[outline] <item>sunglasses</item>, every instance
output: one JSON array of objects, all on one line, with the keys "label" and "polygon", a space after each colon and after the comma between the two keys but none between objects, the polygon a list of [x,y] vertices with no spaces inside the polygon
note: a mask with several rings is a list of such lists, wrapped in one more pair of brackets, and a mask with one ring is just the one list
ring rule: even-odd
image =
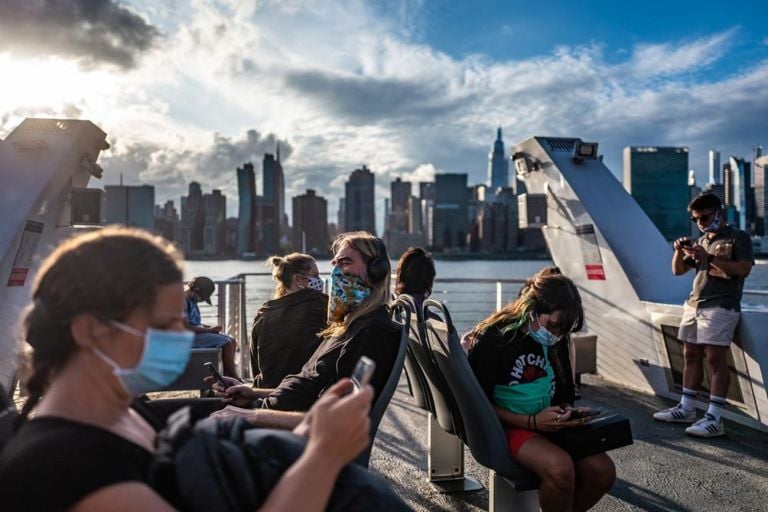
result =
[{"label": "sunglasses", "polygon": [[704,214],[697,217],[693,216],[690,217],[691,222],[695,223],[699,223],[700,222],[705,223],[709,221],[712,217],[714,213],[715,212],[709,212],[711,213]]}]

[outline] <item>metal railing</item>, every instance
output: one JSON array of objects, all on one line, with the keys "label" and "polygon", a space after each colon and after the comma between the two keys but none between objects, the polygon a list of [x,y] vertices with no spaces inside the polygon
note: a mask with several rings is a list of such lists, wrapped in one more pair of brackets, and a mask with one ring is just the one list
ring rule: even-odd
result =
[{"label": "metal railing", "polygon": [[[274,282],[270,272],[255,272],[253,273],[242,273],[225,280],[215,281],[217,288],[215,307],[215,317],[202,311],[204,320],[218,322],[227,334],[236,338],[239,342],[240,352],[238,361],[240,374],[245,379],[253,378],[250,363],[251,343],[249,326],[257,310],[263,303],[271,298],[274,291]],[[436,278],[432,297],[446,302],[451,308],[453,320],[460,332],[489,315],[494,307],[498,311],[506,303],[514,299],[526,279],[461,278]],[[749,296],[768,297],[768,290],[747,289],[742,292]],[[253,279],[262,280],[248,286]],[[328,277],[324,277],[324,282],[327,290]],[[491,285],[488,289],[483,285]]]}]

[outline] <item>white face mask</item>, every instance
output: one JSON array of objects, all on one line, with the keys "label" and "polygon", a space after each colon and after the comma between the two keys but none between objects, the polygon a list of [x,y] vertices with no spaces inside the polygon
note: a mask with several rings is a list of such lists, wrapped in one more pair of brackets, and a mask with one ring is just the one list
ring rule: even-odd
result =
[{"label": "white face mask", "polygon": [[318,277],[304,276],[307,280],[307,285],[306,287],[317,291],[322,292],[324,287],[324,283],[322,279]]}]

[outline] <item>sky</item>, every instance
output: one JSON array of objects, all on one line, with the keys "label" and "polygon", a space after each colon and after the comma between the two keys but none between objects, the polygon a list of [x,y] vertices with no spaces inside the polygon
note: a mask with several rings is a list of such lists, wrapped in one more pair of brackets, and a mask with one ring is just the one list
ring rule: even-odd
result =
[{"label": "sky", "polygon": [[468,173],[470,185],[487,181],[488,154],[499,126],[503,129],[505,149],[533,135],[577,137],[598,142],[606,164],[620,179],[622,147],[633,145],[687,146],[699,184],[707,181],[707,152],[711,148],[750,159],[755,145],[768,146],[768,31],[763,3],[743,1],[546,2],[473,0],[130,0],[0,0],[0,139],[27,117],[65,117],[91,120],[107,133],[111,148],[99,157],[105,171],[102,184],[154,184],[158,203],[185,195],[191,180],[200,182],[205,193],[216,187],[226,195],[229,215],[237,215],[236,167],[252,160],[260,172],[262,155],[280,145],[286,180],[286,203],[290,214],[290,198],[312,188],[329,201],[329,219],[333,221],[348,173],[365,164],[376,174],[379,227],[390,182],[396,177],[418,182],[442,172]]}]

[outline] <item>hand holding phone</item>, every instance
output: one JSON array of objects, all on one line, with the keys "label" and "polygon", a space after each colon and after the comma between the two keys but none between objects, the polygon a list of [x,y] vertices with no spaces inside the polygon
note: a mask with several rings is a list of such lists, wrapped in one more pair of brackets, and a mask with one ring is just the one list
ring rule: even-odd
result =
[{"label": "hand holding phone", "polygon": [[570,419],[577,419],[593,417],[602,414],[602,411],[598,409],[594,409],[587,411],[582,411],[578,409],[572,409],[571,412]]},{"label": "hand holding phone", "polygon": [[204,365],[215,380],[222,388],[226,390],[229,386],[218,371],[214,364],[210,362],[205,362]]},{"label": "hand holding phone", "polygon": [[356,365],[351,377],[351,379],[355,385],[356,390],[360,390],[369,383],[375,370],[376,363],[366,356],[361,356]]}]

